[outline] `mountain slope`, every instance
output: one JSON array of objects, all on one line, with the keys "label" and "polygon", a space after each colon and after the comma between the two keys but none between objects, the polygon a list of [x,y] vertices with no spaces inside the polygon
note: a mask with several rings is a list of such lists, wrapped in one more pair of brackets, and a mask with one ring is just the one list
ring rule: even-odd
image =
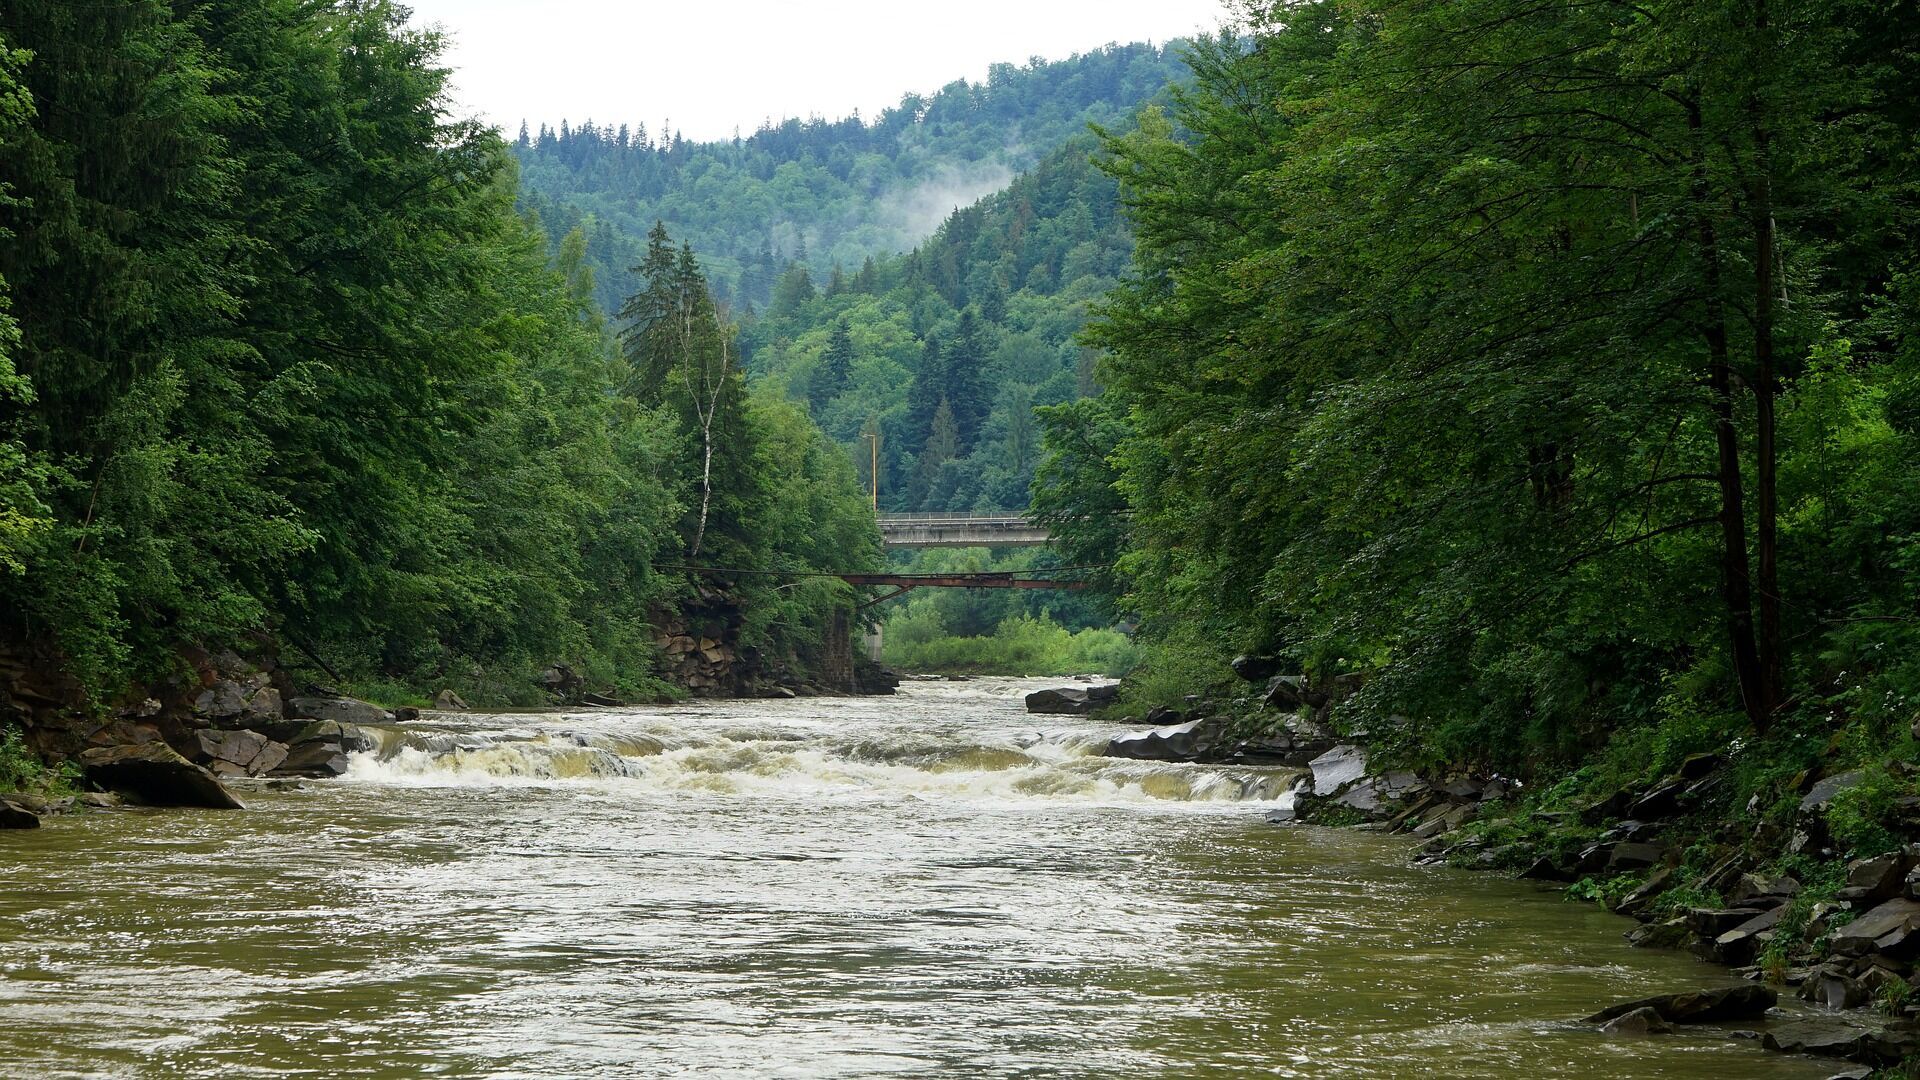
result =
[{"label": "mountain slope", "polygon": [[739,308],[768,306],[779,274],[796,261],[824,279],[836,263],[851,274],[869,257],[905,251],[926,238],[951,211],[998,190],[1094,123],[1115,123],[1189,73],[1175,46],[1114,45],[1062,61],[996,65],[983,85],[958,80],[930,96],[911,94],[873,120],[788,120],[742,139],[699,144],[637,125],[567,124],[522,135],[512,147],[520,166],[524,204],[556,238],[582,228],[601,306],[614,311],[634,289],[630,272],[656,219],[690,242],[710,274],[718,297]]}]

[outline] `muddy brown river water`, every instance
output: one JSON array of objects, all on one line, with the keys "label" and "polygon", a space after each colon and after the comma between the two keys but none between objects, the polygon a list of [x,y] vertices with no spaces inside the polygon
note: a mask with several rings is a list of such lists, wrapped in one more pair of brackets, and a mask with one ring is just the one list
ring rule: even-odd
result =
[{"label": "muddy brown river water", "polygon": [[1819,1078],[1835,1070],[1714,1032],[1649,1038],[1608,1037],[1574,1021],[1612,1000],[1727,981],[1725,972],[1674,953],[1628,948],[1622,920],[1524,883],[1411,863],[1404,840],[1351,831],[1275,827],[1264,820],[1286,772],[1125,762],[1092,756],[1114,728],[1022,713],[1023,682],[911,683],[901,696],[503,716],[470,715],[387,737],[342,780],[245,793],[252,810],[99,812],[50,819],[41,831],[0,835],[0,1074],[10,1078],[119,1077],[1472,1077]]}]

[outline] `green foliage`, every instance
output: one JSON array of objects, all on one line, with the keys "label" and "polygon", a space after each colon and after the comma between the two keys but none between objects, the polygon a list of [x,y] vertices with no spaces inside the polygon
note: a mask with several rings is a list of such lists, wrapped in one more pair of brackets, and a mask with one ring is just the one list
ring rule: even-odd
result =
[{"label": "green foliage", "polygon": [[[97,703],[176,664],[181,643],[232,643],[264,631],[394,701],[410,688],[458,687],[478,702],[527,702],[540,669],[562,659],[613,692],[657,697],[652,623],[691,592],[656,564],[690,554],[791,570],[877,561],[877,543],[850,470],[815,434],[750,406],[737,353],[690,251],[667,249],[644,300],[672,299],[691,317],[654,324],[632,312],[642,346],[623,356],[595,301],[599,235],[591,229],[553,231],[514,210],[519,188],[513,156],[490,130],[450,117],[438,34],[410,29],[407,10],[386,0],[331,6],[288,0],[76,5],[32,0],[10,6],[0,56],[0,640],[55,644]],[[744,591],[763,638],[816,632],[771,585]],[[805,612],[847,611],[848,597],[812,589]]]},{"label": "green foliage", "polygon": [[1118,677],[1127,674],[1138,660],[1137,648],[1124,634],[1111,630],[1092,628],[1070,631],[1050,619],[1022,614],[1011,616],[992,629],[991,635],[962,637],[944,633],[934,608],[922,608],[893,615],[884,623],[886,662],[905,671],[1018,675],[1068,675],[1092,673]]},{"label": "green foliage", "polygon": [[1886,770],[1875,768],[1868,770],[1861,783],[1840,792],[1834,796],[1826,811],[1826,823],[1838,850],[1850,857],[1867,857],[1899,849],[1904,842],[1894,818],[1895,801],[1899,796],[1915,794],[1912,782],[1902,783]]},{"label": "green foliage", "polygon": [[26,745],[19,728],[7,727],[0,730],[0,792],[18,792],[46,795],[66,795],[72,793],[79,778],[77,768],[70,763],[58,768],[49,768]]},{"label": "green foliage", "polygon": [[[688,240],[712,273],[719,294],[737,308],[779,309],[783,318],[831,278],[871,294],[871,269],[850,276],[840,271],[920,245],[950,211],[1006,186],[1092,122],[1112,123],[1187,74],[1174,46],[1114,45],[1062,61],[994,65],[985,83],[953,82],[931,95],[911,94],[869,121],[856,116],[837,121],[788,119],[735,139],[700,144],[642,125],[562,124],[523,135],[511,146],[526,176],[525,203],[556,237],[581,227],[592,249],[599,299],[609,311],[639,287],[628,269],[639,263],[645,235],[657,219]],[[942,274],[966,273],[964,262],[941,261]],[[1069,243],[1054,254],[1054,270],[1074,251]],[[804,289],[792,269],[809,271]]]},{"label": "green foliage", "polygon": [[1567,901],[1581,901],[1595,903],[1612,910],[1641,883],[1641,879],[1633,875],[1618,875],[1606,878],[1584,877],[1566,887],[1562,894]]},{"label": "green foliage", "polygon": [[1685,754],[1761,735],[1767,747],[1739,765],[1748,794],[1822,748],[1826,734],[1856,719],[1860,753],[1910,718],[1920,693],[1913,611],[1920,505],[1908,481],[1920,453],[1910,235],[1920,161],[1901,137],[1920,70],[1875,6],[1839,0],[1790,10],[1752,3],[1540,6],[1509,1],[1321,2],[1244,4],[1242,35],[1198,42],[1187,53],[1196,81],[1132,130],[1105,132],[1102,166],[1117,181],[1137,239],[1133,273],[1101,302],[1085,340],[1100,351],[1101,399],[1046,411],[1054,455],[1036,500],[1071,552],[1111,553],[1119,588],[1147,638],[1179,642],[1218,663],[1242,650],[1285,654],[1310,669],[1367,676],[1352,714],[1401,756],[1549,776],[1606,748],[1591,788],[1660,773]]}]

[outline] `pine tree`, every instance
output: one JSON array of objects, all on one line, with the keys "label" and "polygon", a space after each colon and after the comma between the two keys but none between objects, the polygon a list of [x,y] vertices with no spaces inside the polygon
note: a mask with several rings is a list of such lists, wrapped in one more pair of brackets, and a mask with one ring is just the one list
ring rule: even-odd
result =
[{"label": "pine tree", "polygon": [[963,312],[952,340],[946,348],[943,393],[952,408],[958,436],[957,456],[964,456],[976,445],[992,406],[983,371],[985,359],[979,324],[971,311]]},{"label": "pine tree", "polygon": [[911,446],[923,446],[930,435],[934,414],[945,399],[945,388],[948,376],[940,342],[937,338],[929,337],[924,344],[920,363],[908,388],[905,427],[905,442]]},{"label": "pine tree", "polygon": [[809,388],[809,400],[816,416],[851,386],[852,378],[853,347],[848,324],[843,320],[834,327]]}]

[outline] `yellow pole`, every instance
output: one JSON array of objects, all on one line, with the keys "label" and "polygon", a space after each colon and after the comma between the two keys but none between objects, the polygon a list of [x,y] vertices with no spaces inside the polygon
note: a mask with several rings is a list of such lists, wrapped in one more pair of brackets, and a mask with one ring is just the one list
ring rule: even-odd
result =
[{"label": "yellow pole", "polygon": [[877,453],[879,437],[877,433],[869,433],[863,436],[870,442],[871,456],[870,471],[872,507],[877,514],[877,494],[878,490]]}]

